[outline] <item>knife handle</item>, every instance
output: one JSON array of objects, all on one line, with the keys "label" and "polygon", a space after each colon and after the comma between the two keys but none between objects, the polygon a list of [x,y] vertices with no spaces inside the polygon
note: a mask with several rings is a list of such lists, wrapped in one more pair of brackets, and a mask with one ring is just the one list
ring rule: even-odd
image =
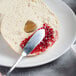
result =
[{"label": "knife handle", "polygon": [[23,51],[19,58],[16,62],[10,69],[7,73],[6,76],[9,76],[12,71],[14,70],[17,65],[22,59],[25,55],[26,57],[26,55]]}]

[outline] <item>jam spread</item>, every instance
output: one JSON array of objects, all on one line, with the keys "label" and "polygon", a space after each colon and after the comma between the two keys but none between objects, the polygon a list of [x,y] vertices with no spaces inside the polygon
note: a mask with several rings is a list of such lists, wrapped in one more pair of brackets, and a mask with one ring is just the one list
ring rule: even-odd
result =
[{"label": "jam spread", "polygon": [[[41,42],[37,45],[31,53],[31,54],[36,53],[38,55],[42,52],[46,51],[46,50],[50,45],[50,47],[54,44],[57,39],[58,35],[58,32],[56,30],[56,34],[54,37],[54,33],[55,31],[53,30],[54,29],[49,26],[47,26],[49,25],[45,23],[44,25],[43,23],[43,27],[39,28],[37,31],[41,29],[45,29],[45,36]],[[32,33],[32,35],[27,38],[26,38],[21,42],[20,46],[23,50],[24,47],[32,36],[34,35]]]}]

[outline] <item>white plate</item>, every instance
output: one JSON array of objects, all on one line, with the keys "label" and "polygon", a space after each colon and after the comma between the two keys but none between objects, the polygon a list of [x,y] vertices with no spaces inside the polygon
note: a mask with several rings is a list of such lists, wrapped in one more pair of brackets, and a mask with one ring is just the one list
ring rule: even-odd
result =
[{"label": "white plate", "polygon": [[[37,66],[48,63],[48,62],[52,62],[54,60],[58,58],[62,55],[69,49],[70,49],[71,44],[73,43],[75,39],[76,31],[75,32],[76,28],[76,25],[75,16],[71,9],[63,2],[60,0],[44,0],[48,5],[56,14],[58,17],[60,21],[60,28],[59,39],[55,44],[54,46],[44,53],[38,56],[32,57],[24,58],[22,61],[17,67],[32,67]],[[3,39],[4,38],[0,37],[0,65],[7,66],[12,66],[16,60],[19,56],[20,55],[18,55],[12,51],[12,50]]]}]

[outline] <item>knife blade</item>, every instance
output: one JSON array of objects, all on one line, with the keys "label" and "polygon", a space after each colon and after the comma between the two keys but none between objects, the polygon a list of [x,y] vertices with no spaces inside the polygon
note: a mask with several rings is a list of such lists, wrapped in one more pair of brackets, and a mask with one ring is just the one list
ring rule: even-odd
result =
[{"label": "knife blade", "polygon": [[26,54],[30,54],[28,53],[32,52],[33,49],[41,42],[45,35],[45,31],[46,30],[42,29],[38,31],[30,38],[30,39],[27,43],[23,50]]}]

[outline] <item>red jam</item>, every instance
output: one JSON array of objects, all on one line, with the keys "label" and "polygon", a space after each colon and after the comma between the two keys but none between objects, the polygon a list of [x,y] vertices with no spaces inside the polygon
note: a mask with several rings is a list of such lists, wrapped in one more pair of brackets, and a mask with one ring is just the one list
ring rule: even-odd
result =
[{"label": "red jam", "polygon": [[[58,35],[58,32],[53,30],[54,29],[49,26],[47,26],[49,25],[45,23],[44,25],[43,23],[43,27],[39,28],[37,31],[41,29],[45,29],[45,36],[38,46],[31,52],[31,54],[36,53],[37,55],[41,53],[42,52],[46,51],[46,50],[48,47],[53,45],[57,39]],[[33,34],[32,35],[27,38],[26,38],[21,42],[20,46],[23,50],[24,47],[32,36]],[[54,32],[56,32],[56,35],[54,37]]]}]

